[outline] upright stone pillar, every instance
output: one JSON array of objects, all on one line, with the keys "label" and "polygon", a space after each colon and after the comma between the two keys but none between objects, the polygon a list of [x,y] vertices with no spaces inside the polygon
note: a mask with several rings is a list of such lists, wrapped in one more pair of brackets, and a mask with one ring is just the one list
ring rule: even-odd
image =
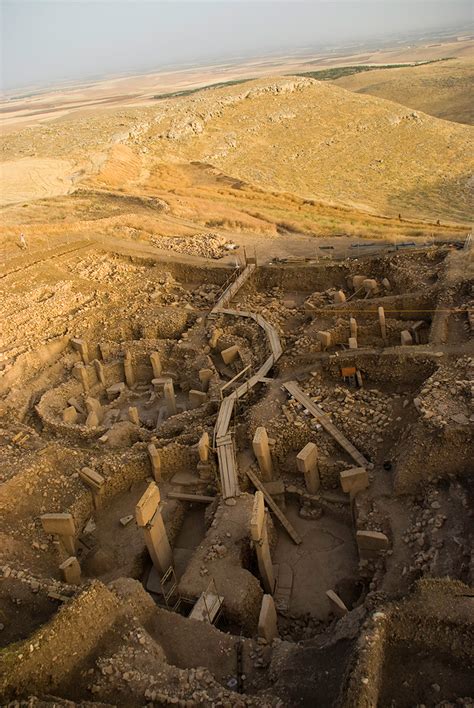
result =
[{"label": "upright stone pillar", "polygon": [[319,331],[315,334],[318,340],[321,344],[321,348],[324,352],[329,346],[330,348],[332,341],[331,337],[331,333],[328,331]]},{"label": "upright stone pillar", "polygon": [[126,383],[129,388],[133,388],[135,384],[135,377],[132,364],[132,358],[130,352],[126,351],[123,364],[124,366],[124,374]]},{"label": "upright stone pillar", "polygon": [[199,372],[199,379],[201,383],[202,390],[207,393],[209,386],[209,382],[213,375],[213,371],[210,369],[201,369]]},{"label": "upright stone pillar", "polygon": [[78,373],[79,377],[83,390],[84,395],[87,396],[90,388],[88,374],[84,364],[79,363],[74,365],[74,370]]},{"label": "upright stone pillar", "polygon": [[76,531],[73,516],[69,513],[48,513],[42,515],[40,518],[45,533],[57,536],[64,551],[70,556],[75,556],[75,537]]},{"label": "upright stone pillar", "polygon": [[379,308],[378,306],[378,315],[381,333],[382,339],[385,340],[386,338],[386,326],[384,309],[381,305]]},{"label": "upright stone pillar", "polygon": [[210,445],[209,434],[206,432],[204,432],[199,440],[198,445],[198,452],[201,463],[207,463],[209,458],[209,449]]},{"label": "upright stone pillar", "polygon": [[103,364],[97,359],[96,358],[93,362],[97,378],[102,386],[106,387],[106,384],[104,368]]},{"label": "upright stone pillar", "polygon": [[86,342],[82,339],[74,338],[70,340],[72,346],[74,350],[78,351],[81,356],[83,363],[87,365],[90,361],[89,357],[88,346]]},{"label": "upright stone pillar", "polygon": [[158,451],[156,447],[152,442],[147,447],[147,449],[151,465],[153,476],[156,482],[160,481],[161,477],[161,459]]},{"label": "upright stone pillar", "polygon": [[320,480],[318,464],[318,449],[316,445],[310,442],[299,452],[296,458],[298,470],[304,474],[305,482],[307,489],[310,494],[316,494],[320,486]]},{"label": "upright stone pillar", "polygon": [[173,381],[169,380],[163,385],[164,396],[166,403],[169,417],[177,413],[176,399],[175,397]]},{"label": "upright stone pillar", "polygon": [[65,560],[59,567],[61,571],[64,581],[69,584],[78,585],[81,583],[81,568],[77,558],[75,556],[71,556]]},{"label": "upright stone pillar", "polygon": [[259,572],[262,580],[262,584],[266,592],[272,595],[275,587],[275,581],[272,562],[268,540],[264,498],[262,491],[257,491],[255,494],[250,527],[251,537],[254,543],[256,549]]},{"label": "upright stone pillar", "polygon": [[103,410],[99,400],[93,397],[87,397],[85,400],[85,406],[88,414],[95,413],[99,422],[101,422],[103,415]]},{"label": "upright stone pillar", "polygon": [[161,496],[158,487],[155,482],[152,482],[138,502],[135,513],[136,517],[137,525],[143,529],[145,541],[147,547],[154,566],[161,577],[166,572],[173,563],[173,558],[171,549],[162,517],[160,507]]},{"label": "upright stone pillar", "polygon": [[266,429],[263,427],[257,427],[253,440],[253,450],[258,462],[263,481],[271,481],[273,474],[273,467],[269,445],[268,437]]},{"label": "upright stone pillar", "polygon": [[105,486],[105,480],[103,476],[90,468],[85,467],[80,470],[79,475],[80,477],[90,489],[92,495],[94,508],[97,510],[102,507],[102,499]]},{"label": "upright stone pillar", "polygon": [[350,324],[350,336],[353,338],[357,339],[357,322],[355,318],[351,317],[349,322]]},{"label": "upright stone pillar", "polygon": [[137,407],[132,406],[128,408],[128,415],[130,422],[131,422],[135,425],[140,426],[140,420]]},{"label": "upright stone pillar", "polygon": [[270,644],[274,638],[278,637],[278,633],[277,614],[274,601],[272,595],[266,593],[263,597],[258,622],[258,636],[263,639],[264,639]]},{"label": "upright stone pillar", "polygon": [[162,368],[161,359],[159,353],[155,351],[150,356],[150,361],[152,366],[153,372],[153,378],[159,378],[162,372]]}]

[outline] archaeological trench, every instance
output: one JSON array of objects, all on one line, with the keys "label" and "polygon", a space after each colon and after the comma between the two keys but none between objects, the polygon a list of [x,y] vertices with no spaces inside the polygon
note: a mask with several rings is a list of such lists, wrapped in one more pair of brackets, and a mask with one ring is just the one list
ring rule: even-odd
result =
[{"label": "archaeological trench", "polygon": [[472,443],[474,377],[472,339],[474,325],[472,284],[462,274],[467,252],[440,247],[347,259],[294,263],[258,263],[241,255],[238,269],[224,260],[187,262],[125,255],[83,243],[9,261],[2,272],[4,338],[1,389],[3,463],[1,492],[0,697],[2,704],[37,706],[356,706],[472,706],[474,693]]}]

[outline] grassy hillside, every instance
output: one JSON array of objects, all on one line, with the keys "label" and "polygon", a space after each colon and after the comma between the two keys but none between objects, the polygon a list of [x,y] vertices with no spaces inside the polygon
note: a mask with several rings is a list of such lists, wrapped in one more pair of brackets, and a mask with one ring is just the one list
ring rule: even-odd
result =
[{"label": "grassy hillside", "polygon": [[[112,234],[145,240],[154,235],[186,235],[209,229],[231,233],[248,232],[271,237],[295,232],[324,236],[408,237],[457,232],[452,222],[465,223],[469,216],[469,172],[473,130],[469,126],[449,123],[374,97],[359,95],[328,83],[300,77],[286,77],[206,90],[189,96],[159,101],[152,107],[127,107],[86,111],[0,137],[6,206],[1,217],[8,233],[17,233],[19,227],[37,234]],[[21,176],[22,190],[16,189]]]},{"label": "grassy hillside", "polygon": [[335,85],[363,94],[375,96],[397,102],[417,110],[423,111],[437,117],[462,123],[474,124],[474,57],[459,59],[450,59],[443,62],[432,62],[428,64],[412,67],[385,68],[362,74],[353,72],[341,76],[333,75]]}]

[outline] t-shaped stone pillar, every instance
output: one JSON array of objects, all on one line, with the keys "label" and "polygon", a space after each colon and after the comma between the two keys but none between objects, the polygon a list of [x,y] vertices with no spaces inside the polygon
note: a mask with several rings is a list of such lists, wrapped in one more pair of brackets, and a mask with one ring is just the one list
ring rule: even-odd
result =
[{"label": "t-shaped stone pillar", "polygon": [[382,339],[386,340],[386,326],[384,309],[382,306],[378,307],[378,315],[381,332]]},{"label": "t-shaped stone pillar", "polygon": [[78,560],[75,556],[71,556],[65,560],[59,567],[62,573],[64,581],[69,584],[79,585],[81,582],[81,569]]},{"label": "t-shaped stone pillar", "polygon": [[104,477],[91,468],[83,467],[79,473],[80,477],[90,489],[92,495],[94,508],[97,510],[102,506],[102,498],[105,486],[105,481]]},{"label": "t-shaped stone pillar", "polygon": [[42,515],[40,518],[45,533],[57,536],[65,552],[70,556],[75,556],[75,545],[74,540],[76,532],[74,521],[71,513],[48,513]]},{"label": "t-shaped stone pillar", "polygon": [[156,447],[152,442],[147,447],[149,457],[151,464],[153,476],[157,483],[161,478],[161,459],[158,451]]},{"label": "t-shaped stone pillar", "polygon": [[158,487],[155,482],[151,482],[136,506],[135,512],[137,525],[143,529],[145,541],[147,547],[154,566],[161,577],[172,566],[173,562],[172,552],[162,517],[160,507],[161,496]]},{"label": "t-shaped stone pillar", "polygon": [[165,383],[163,387],[164,396],[166,403],[169,416],[175,415],[177,412],[176,400],[174,391],[174,387],[172,379],[171,379]]},{"label": "t-shaped stone pillar", "polygon": [[157,378],[161,376],[162,368],[161,360],[160,356],[158,352],[153,352],[150,355],[150,361],[152,366],[153,372],[153,378]]},{"label": "t-shaped stone pillar", "polygon": [[275,586],[275,581],[273,567],[268,540],[265,509],[264,496],[260,490],[255,493],[250,526],[251,537],[255,545],[259,570],[263,586],[267,593],[273,594]]},{"label": "t-shaped stone pillar", "polygon": [[306,486],[310,494],[316,494],[320,485],[320,480],[318,464],[318,450],[316,445],[310,442],[299,452],[296,458],[298,470],[304,474]]},{"label": "t-shaped stone pillar", "polygon": [[262,479],[265,481],[271,481],[273,473],[273,467],[269,445],[268,437],[266,429],[263,427],[257,427],[253,440],[253,449],[259,465],[260,470],[262,474]]},{"label": "t-shaped stone pillar", "polygon": [[128,387],[132,389],[135,384],[135,377],[132,364],[132,360],[130,352],[127,351],[125,354],[123,363],[125,380]]}]

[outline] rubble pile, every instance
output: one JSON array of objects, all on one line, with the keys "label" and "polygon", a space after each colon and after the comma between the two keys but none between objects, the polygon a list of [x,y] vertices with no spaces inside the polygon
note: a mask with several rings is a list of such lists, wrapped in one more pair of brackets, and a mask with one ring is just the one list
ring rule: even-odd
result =
[{"label": "rubble pile", "polygon": [[189,236],[181,237],[154,236],[150,239],[152,244],[157,248],[171,251],[177,253],[188,255],[197,256],[210,259],[219,259],[236,250],[237,246],[231,241],[224,236],[211,232],[206,233],[200,233]]},{"label": "rubble pile", "polygon": [[444,428],[448,426],[468,426],[474,422],[474,359],[463,357],[457,360],[439,368],[425,383],[419,394],[414,400],[414,405],[426,422],[433,428]]}]

